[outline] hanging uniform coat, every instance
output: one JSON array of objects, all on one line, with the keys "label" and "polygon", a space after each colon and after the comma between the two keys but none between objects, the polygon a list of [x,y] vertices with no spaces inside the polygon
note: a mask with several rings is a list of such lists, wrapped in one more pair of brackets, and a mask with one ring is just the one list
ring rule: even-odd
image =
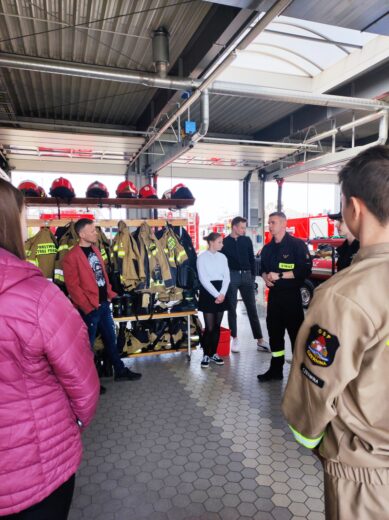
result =
[{"label": "hanging uniform coat", "polygon": [[105,234],[100,226],[96,226],[97,235],[97,239],[96,246],[99,250],[101,254],[102,258],[108,274],[110,273],[111,269],[111,245],[109,240]]},{"label": "hanging uniform coat", "polygon": [[165,253],[168,260],[170,270],[175,288],[172,288],[165,296],[165,301],[167,299],[177,301],[182,299],[182,289],[178,288],[183,286],[178,282],[183,278],[183,274],[187,272],[188,262],[188,257],[185,250],[179,241],[178,237],[174,232],[172,226],[167,226],[163,231],[159,241]]},{"label": "hanging uniform coat", "polygon": [[170,271],[169,264],[164,251],[150,226],[143,222],[137,233],[137,240],[139,247],[141,261],[145,271],[145,281],[139,285],[139,289],[151,293],[161,293],[174,287],[174,283]]},{"label": "hanging uniform coat", "polygon": [[119,273],[121,283],[125,289],[129,291],[135,289],[141,282],[145,282],[146,277],[145,276],[144,264],[141,257],[137,243],[133,236],[129,233],[129,229],[123,221],[119,221],[118,226],[119,230],[113,241],[111,256],[113,265],[113,269],[115,273]]},{"label": "hanging uniform coat", "polygon": [[65,289],[64,276],[62,263],[65,256],[78,242],[79,238],[75,230],[74,226],[74,222],[72,222],[65,227],[67,228],[65,232],[61,234],[61,238],[59,242],[57,254],[55,262],[54,279],[55,283],[61,287],[61,288]]},{"label": "hanging uniform coat", "polygon": [[178,275],[178,285],[185,289],[199,289],[199,282],[197,270],[197,254],[192,241],[191,237],[185,228],[176,226],[173,230],[183,248],[184,248],[188,258],[188,262],[184,264]]},{"label": "hanging uniform coat", "polygon": [[37,234],[25,242],[25,246],[26,260],[40,268],[45,278],[46,278],[52,281],[54,277],[54,270],[57,251],[57,242],[54,235],[51,232],[49,228],[41,228]]}]

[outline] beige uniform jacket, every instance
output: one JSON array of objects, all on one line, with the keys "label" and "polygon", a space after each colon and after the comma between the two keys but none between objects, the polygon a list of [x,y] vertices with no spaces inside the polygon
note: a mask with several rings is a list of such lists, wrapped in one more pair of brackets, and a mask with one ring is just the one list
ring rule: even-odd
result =
[{"label": "beige uniform jacket", "polygon": [[57,244],[55,236],[51,232],[49,228],[41,228],[39,232],[25,242],[25,246],[26,260],[31,263],[39,267],[46,278],[53,281],[55,263],[57,252]]},{"label": "beige uniform jacket", "polygon": [[297,441],[310,449],[320,444],[320,453],[325,459],[355,467],[374,468],[389,468],[389,243],[362,248],[355,257],[351,266],[337,274],[317,289],[297,338],[291,372],[283,401],[283,411]]}]

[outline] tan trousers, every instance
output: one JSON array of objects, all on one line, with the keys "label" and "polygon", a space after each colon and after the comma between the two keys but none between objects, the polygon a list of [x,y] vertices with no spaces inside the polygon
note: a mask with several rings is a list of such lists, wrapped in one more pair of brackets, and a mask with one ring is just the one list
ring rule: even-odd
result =
[{"label": "tan trousers", "polygon": [[389,468],[355,468],[330,461],[324,461],[324,483],[325,505],[325,516],[326,520],[389,520]]}]

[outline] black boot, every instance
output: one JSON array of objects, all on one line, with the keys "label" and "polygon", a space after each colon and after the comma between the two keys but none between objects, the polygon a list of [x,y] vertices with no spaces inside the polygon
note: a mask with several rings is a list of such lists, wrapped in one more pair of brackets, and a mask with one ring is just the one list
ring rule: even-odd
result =
[{"label": "black boot", "polygon": [[285,356],[281,356],[279,357],[272,357],[270,367],[268,371],[263,374],[256,375],[259,382],[264,382],[274,380],[283,380],[283,368]]}]

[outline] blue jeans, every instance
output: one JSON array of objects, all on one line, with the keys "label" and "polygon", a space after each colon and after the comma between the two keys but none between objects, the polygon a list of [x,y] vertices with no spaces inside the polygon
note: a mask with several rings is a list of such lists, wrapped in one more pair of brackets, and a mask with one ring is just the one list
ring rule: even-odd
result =
[{"label": "blue jeans", "polygon": [[92,349],[93,349],[94,344],[98,329],[100,331],[104,345],[107,350],[116,374],[117,375],[123,372],[125,367],[119,355],[116,345],[116,335],[114,322],[109,302],[107,301],[101,304],[99,308],[86,315],[82,316],[88,328],[89,337]]}]

